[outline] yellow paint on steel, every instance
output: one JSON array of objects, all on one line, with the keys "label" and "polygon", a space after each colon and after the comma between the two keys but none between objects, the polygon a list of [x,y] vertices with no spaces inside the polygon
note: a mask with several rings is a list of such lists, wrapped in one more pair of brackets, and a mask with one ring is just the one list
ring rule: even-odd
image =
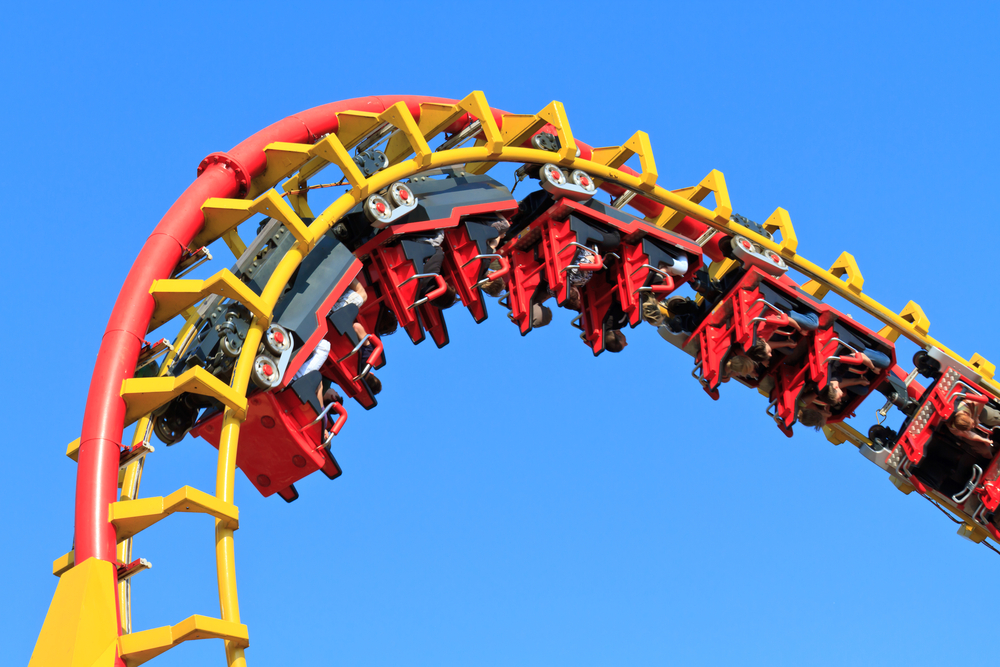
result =
[{"label": "yellow paint on steel", "polygon": [[155,280],[149,290],[157,303],[150,324],[149,331],[154,330],[210,295],[218,295],[238,301],[248,308],[255,316],[269,319],[270,313],[265,314],[254,291],[227,269],[223,269],[205,280],[187,279],[167,279]]},{"label": "yellow paint on steel", "polygon": [[114,595],[115,567],[109,562],[92,558],[68,571],[60,579],[29,662],[29,667],[113,667],[118,645],[118,630]]},{"label": "yellow paint on steel", "polygon": [[109,505],[108,521],[115,525],[118,541],[127,539],[172,514],[180,512],[204,513],[215,517],[233,529],[238,528],[239,512],[237,506],[189,486],[185,486],[165,497],[151,497],[114,502]]},{"label": "yellow paint on steel", "polygon": [[[679,189],[671,191],[676,195],[699,205],[709,194],[713,194],[716,201],[715,215],[729,217],[732,213],[732,208],[724,175],[719,170],[712,170],[698,185]],[[647,221],[669,230],[674,230],[683,219],[687,213],[667,207],[658,216]]]},{"label": "yellow paint on steel", "polygon": [[798,243],[797,237],[792,222],[788,213],[785,209],[778,207],[767,219],[763,224],[764,229],[773,234],[776,232],[781,234],[780,253],[783,257],[790,258],[794,257],[797,251]]},{"label": "yellow paint on steel", "polygon": [[81,439],[79,437],[74,440],[67,445],[66,456],[70,458],[75,462],[78,462],[78,458]]},{"label": "yellow paint on steel", "polygon": [[236,229],[231,229],[222,237],[227,246],[237,260],[246,251],[246,247],[239,235]]},{"label": "yellow paint on steel", "polygon": [[127,405],[125,425],[129,425],[141,417],[150,413],[183,393],[193,393],[211,397],[236,410],[245,411],[247,402],[245,394],[241,394],[198,365],[178,376],[169,376],[146,378],[130,378],[123,381],[121,394]]},{"label": "yellow paint on steel", "polygon": [[71,551],[59,557],[53,561],[52,567],[53,575],[60,577],[75,566],[75,551],[71,550]]},{"label": "yellow paint on steel", "polygon": [[[498,132],[485,98],[477,90],[457,105],[423,104],[420,121],[415,120],[406,105],[398,104],[378,115],[365,112],[341,112],[338,131],[314,145],[272,143],[264,149],[269,163],[263,175],[254,180],[253,197],[263,194],[278,212],[301,223],[303,201],[279,202],[268,191],[297,168],[301,171],[291,178],[296,188],[331,163],[340,168],[351,188],[323,211],[308,227],[293,229],[297,241],[279,263],[256,303],[255,317],[228,387],[234,396],[245,396],[255,351],[275,305],[293,272],[323,234],[368,194],[429,169],[465,164],[469,173],[484,173],[496,162],[533,163],[554,162],[637,192],[667,207],[654,223],[670,229],[687,215],[719,232],[740,234],[783,256],[791,267],[819,285],[818,291],[833,291],[885,324],[884,334],[894,340],[901,334],[924,347],[936,347],[964,365],[972,364],[928,336],[926,317],[912,301],[899,315],[884,307],[862,291],[862,279],[856,263],[845,253],[829,272],[797,255],[797,238],[788,213],[779,207],[765,223],[765,229],[782,233],[779,244],[731,221],[732,208],[723,174],[714,170],[697,186],[670,192],[657,184],[657,173],[647,135],[637,132],[624,146],[597,150],[592,161],[576,157],[576,143],[562,104],[555,101],[535,115],[505,114]],[[218,457],[216,500],[222,506],[233,507],[234,478],[240,426],[245,416],[245,398],[242,407],[231,400],[225,410]],[[233,522],[221,517],[216,524],[216,555],[222,622],[240,624],[234,558]],[[389,140],[397,160],[412,152],[415,157],[395,163],[366,179],[348,151],[383,121],[401,130]],[[476,146],[433,152],[427,144],[465,111],[481,120],[486,141],[478,140]],[[251,206],[234,200],[209,200],[205,206],[209,237],[220,230],[231,231],[248,216],[229,226],[239,211],[246,212]],[[554,153],[518,145],[548,122],[560,138],[560,149]],[[828,436],[858,445],[868,439],[847,425],[837,425]],[[226,640],[227,664],[244,666],[243,639]],[[635,176],[617,169],[632,154],[639,154],[643,172]],[[712,211],[699,204],[709,194],[715,194],[716,208]],[[985,376],[993,374],[992,365],[982,359],[978,366]],[[892,477],[897,487],[907,493],[912,487]],[[999,394],[1000,387],[990,380],[987,385]],[[405,140],[408,150],[395,147]]]},{"label": "yellow paint on steel", "polygon": [[193,615],[173,626],[165,626],[122,636],[119,640],[122,659],[127,667],[136,667],[144,663],[185,641],[198,639],[221,638],[227,642],[243,646],[248,645],[248,631],[246,625],[198,615]]}]

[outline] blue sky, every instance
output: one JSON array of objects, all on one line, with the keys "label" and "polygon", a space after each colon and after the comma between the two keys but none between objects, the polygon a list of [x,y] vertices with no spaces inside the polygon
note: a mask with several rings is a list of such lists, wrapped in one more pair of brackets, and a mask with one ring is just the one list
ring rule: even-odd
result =
[{"label": "blue sky", "polygon": [[[406,93],[459,97],[480,88],[494,106],[520,113],[536,112],[554,98],[564,103],[577,136],[594,146],[619,144],[640,128],[650,134],[663,185],[692,186],[713,168],[725,172],[735,210],[760,222],[782,205],[797,226],[800,253],[824,266],[848,249],[861,265],[867,292],[893,309],[918,300],[931,320],[931,333],[966,357],[977,351],[996,362],[997,298],[991,289],[998,245],[997,8],[971,3],[958,12],[927,3],[799,5],[566,4],[366,3],[352,5],[172,4],[170,9],[24,4],[5,10],[0,86],[8,251],[0,303],[14,318],[0,335],[11,368],[2,393],[8,505],[0,561],[7,571],[0,641],[16,664],[26,664],[55,586],[49,563],[71,547],[75,466],[62,452],[78,434],[93,361],[118,288],[147,234],[192,178],[201,159],[298,110],[360,95]],[[764,415],[764,398],[734,385],[714,404],[689,376],[690,361],[645,327],[631,332],[626,352],[593,359],[560,313],[552,325],[521,339],[496,305],[482,326],[460,311],[448,312],[452,343],[443,351],[391,337],[380,406],[369,414],[355,406],[335,448],[344,476],[303,480],[296,504],[261,498],[241,476],[235,497],[243,518],[235,541],[242,611],[251,633],[250,664],[488,665],[727,664],[937,664],[978,648],[993,585],[980,583],[1000,556],[953,535],[956,528],[922,498],[902,495],[850,445],[835,447],[810,430],[786,440]],[[134,550],[155,566],[135,579],[133,611],[136,630],[175,623],[194,613],[218,616],[210,519],[182,514],[144,532]],[[142,495],[164,495],[185,484],[213,491],[215,450],[191,439],[149,457]],[[156,665],[223,664],[220,641],[191,642],[158,658]]]}]

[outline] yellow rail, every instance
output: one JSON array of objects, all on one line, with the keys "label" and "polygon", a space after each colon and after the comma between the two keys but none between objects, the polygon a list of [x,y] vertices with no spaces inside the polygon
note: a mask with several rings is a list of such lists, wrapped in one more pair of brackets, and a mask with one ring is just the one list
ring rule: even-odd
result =
[{"label": "yellow rail", "polygon": [[[275,269],[259,298],[225,270],[205,281],[177,280],[159,281],[150,287],[158,303],[153,325],[158,327],[183,311],[188,320],[179,337],[189,341],[197,319],[190,307],[209,294],[224,294],[247,304],[254,317],[229,385],[193,372],[177,378],[128,379],[122,393],[129,405],[129,420],[139,420],[133,443],[148,438],[149,412],[179,393],[192,390],[217,396],[226,405],[220,438],[214,498],[186,487],[166,498],[137,499],[141,466],[135,463],[124,472],[122,501],[112,506],[110,517],[128,536],[119,549],[120,559],[131,557],[133,533],[174,511],[205,511],[215,516],[216,558],[221,620],[193,617],[176,625],[123,636],[118,648],[129,664],[138,664],[188,638],[223,637],[228,666],[245,666],[244,649],[250,640],[240,621],[235,564],[236,511],[234,497],[237,450],[251,368],[262,334],[289,279],[323,234],[368,194],[428,170],[466,163],[468,171],[482,174],[498,162],[539,164],[553,162],[619,185],[667,207],[652,223],[671,229],[686,215],[721,233],[740,234],[781,255],[787,264],[810,280],[803,288],[820,298],[831,290],[886,325],[881,333],[894,341],[900,334],[923,348],[936,347],[980,375],[990,389],[1000,395],[1000,385],[992,381],[993,365],[977,355],[968,361],[928,335],[926,317],[912,301],[900,314],[888,309],[863,291],[861,273],[852,257],[845,252],[828,271],[797,254],[797,236],[787,212],[779,208],[764,224],[765,229],[781,232],[782,242],[772,241],[730,220],[732,211],[723,174],[714,170],[696,186],[670,191],[659,184],[654,155],[647,134],[638,131],[621,146],[594,149],[590,160],[576,156],[576,142],[562,103],[553,102],[536,114],[506,114],[497,125],[484,95],[477,91],[455,104],[423,104],[419,122],[402,102],[377,115],[364,112],[340,113],[340,129],[314,145],[277,143],[266,146],[267,168],[254,182],[248,200],[210,199],[203,206],[207,225],[196,240],[196,246],[222,238],[237,254],[245,248],[236,230],[255,213],[264,213],[283,222],[297,240]],[[350,187],[307,226],[299,215],[310,210],[298,185],[331,164],[340,169]],[[386,149],[391,165],[366,178],[354,163],[349,150],[383,122],[395,128]],[[484,139],[471,146],[433,152],[428,143],[465,112],[481,122]],[[519,146],[546,123],[554,128],[560,140],[560,150],[553,152]],[[831,441],[863,444],[868,440],[845,424],[826,432]],[[643,167],[640,174],[625,173],[620,167],[635,154]],[[272,189],[291,176],[288,202]],[[72,553],[56,562],[59,573],[71,571]],[[712,192],[718,204],[713,211],[700,204]],[[129,606],[127,586],[119,589],[121,608]]]}]

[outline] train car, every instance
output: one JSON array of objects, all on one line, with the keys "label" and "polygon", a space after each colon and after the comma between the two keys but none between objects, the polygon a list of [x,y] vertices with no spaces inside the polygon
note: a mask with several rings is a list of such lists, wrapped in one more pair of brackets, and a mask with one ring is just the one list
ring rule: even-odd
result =
[{"label": "train car", "polygon": [[[844,399],[826,419],[826,423],[837,423],[852,415],[860,403],[876,388],[897,388],[892,383],[895,352],[891,342],[803,291],[795,282],[785,276],[774,276],[754,264],[732,275],[732,285],[711,308],[685,342],[685,349],[696,359],[693,375],[714,400],[719,398],[718,385],[727,378],[726,364],[735,354],[746,355],[761,342],[778,348],[775,337],[782,337],[782,346],[758,364],[756,377],[737,377],[745,385],[765,388],[769,398],[767,413],[785,434],[790,436],[804,399],[823,390],[834,377],[833,367],[854,367],[858,375],[868,376],[868,386],[853,386],[846,390]],[[888,363],[868,370],[864,365],[865,354],[888,359]],[[812,323],[806,327],[794,327],[791,318]]]},{"label": "train car", "polygon": [[[592,176],[578,170],[567,173],[554,164],[545,164],[535,174],[543,187],[522,200],[500,251],[512,268],[506,279],[510,316],[524,336],[532,330],[532,306],[554,295],[557,304],[578,309],[581,315],[573,321],[581,330],[581,337],[596,356],[604,350],[607,331],[617,323],[609,322],[608,314],[617,309],[632,328],[640,322],[643,293],[649,292],[661,300],[693,277],[703,266],[702,249],[691,240],[658,227],[594,199],[596,184]],[[583,284],[576,283],[580,293],[578,305],[572,293],[573,276],[589,271],[590,278]]]},{"label": "train car", "polygon": [[[330,450],[332,437],[342,429],[348,414],[341,401],[322,405],[320,385],[335,383],[344,394],[369,410],[377,405],[370,374],[385,364],[385,353],[378,332],[386,329],[386,322],[398,322],[416,344],[429,332],[440,347],[448,342],[442,311],[431,304],[433,293],[420,301],[415,294],[429,245],[412,240],[413,235],[443,230],[444,264],[434,277],[438,285],[451,284],[478,323],[487,317],[480,285],[505,273],[487,269],[494,258],[506,267],[506,259],[492,251],[500,232],[490,223],[518,210],[510,191],[491,178],[447,171],[434,178],[423,176],[408,183],[396,183],[364,200],[316,244],[292,278],[275,307],[272,325],[265,331],[252,368],[247,417],[242,429],[236,464],[264,496],[276,493],[289,502],[298,496],[293,483],[319,469],[333,480],[342,472]],[[219,297],[210,297],[200,306],[195,335],[166,372],[176,376],[194,366],[202,366],[217,377],[228,379],[251,324],[251,315],[243,306]],[[218,447],[222,423],[221,405],[209,398],[185,393],[164,406],[154,417],[154,431],[167,445],[177,443],[188,431]],[[258,294],[295,239],[277,220],[263,220],[256,238],[231,271]],[[350,303],[333,312],[334,304],[356,280],[368,295],[362,306]],[[328,356],[318,372],[297,375],[324,339],[329,345]],[[366,360],[359,353],[368,342],[375,349]],[[355,323],[367,332],[362,338],[356,333]]]},{"label": "train car", "polygon": [[[923,393],[916,410],[901,426],[897,432],[882,426],[875,426],[869,431],[870,447],[867,456],[897,477],[913,486],[918,492],[968,517],[995,538],[1000,539],[998,508],[1000,504],[1000,457],[999,453],[1000,430],[995,431],[1000,413],[1000,398],[987,389],[979,373],[959,363],[936,348],[918,351],[914,358],[915,369],[933,381]],[[979,414],[979,419],[972,419],[972,429],[963,430],[955,426],[954,418],[959,411]]]}]

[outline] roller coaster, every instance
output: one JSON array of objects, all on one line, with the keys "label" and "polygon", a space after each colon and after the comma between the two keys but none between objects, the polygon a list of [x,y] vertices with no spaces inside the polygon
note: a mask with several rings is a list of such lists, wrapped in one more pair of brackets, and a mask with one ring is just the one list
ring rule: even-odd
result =
[{"label": "roller coaster", "polygon": [[[653,326],[665,342],[692,358],[692,382],[716,400],[727,381],[758,390],[766,417],[788,438],[796,428],[817,427],[835,444],[852,443],[904,493],[922,495],[960,525],[960,534],[979,544],[1000,543],[1000,390],[993,365],[978,354],[966,360],[928,335],[929,320],[914,301],[897,314],[865,294],[859,265],[846,251],[826,270],[798,255],[795,226],[782,208],[759,224],[733,211],[723,174],[714,170],[693,186],[670,190],[660,184],[649,137],[639,130],[620,146],[592,147],[575,138],[562,104],[554,101],[536,114],[514,114],[492,108],[478,90],[459,101],[417,96],[370,97],[328,104],[283,119],[226,152],[204,158],[193,181],[150,234],[119,293],[96,360],[80,434],[66,451],[77,464],[74,549],[52,563],[59,582],[32,656],[30,665],[139,665],[189,639],[223,639],[227,665],[244,665],[250,634],[240,618],[234,563],[239,514],[233,493],[237,468],[263,496],[298,499],[295,483],[318,471],[335,480],[342,472],[335,457],[338,436],[349,428],[349,409],[374,409],[381,385],[374,373],[388,362],[387,336],[399,330],[416,345],[429,336],[439,348],[450,342],[445,313],[468,309],[476,323],[485,321],[490,298],[523,336],[552,319],[546,300],[574,312],[572,324],[593,355],[623,351],[626,329]],[[131,578],[150,566],[132,553],[140,532],[177,511],[214,516],[220,619],[194,615],[171,626],[135,630],[131,622]],[[192,434],[219,450],[214,494],[183,486],[166,497],[140,497],[141,470],[155,449],[153,436],[169,446]],[[886,398],[865,434],[845,422],[874,391]],[[183,277],[214,260],[209,246],[221,240],[235,261],[204,280]],[[824,300],[832,292],[882,324],[876,332]],[[309,193],[330,187],[341,193],[317,216],[310,207]],[[488,174],[501,162],[517,167],[511,189]],[[900,336],[920,347],[911,362],[895,357]],[[173,341],[150,335],[168,322],[180,328]],[[891,409],[903,420],[896,430],[886,425]]]}]

